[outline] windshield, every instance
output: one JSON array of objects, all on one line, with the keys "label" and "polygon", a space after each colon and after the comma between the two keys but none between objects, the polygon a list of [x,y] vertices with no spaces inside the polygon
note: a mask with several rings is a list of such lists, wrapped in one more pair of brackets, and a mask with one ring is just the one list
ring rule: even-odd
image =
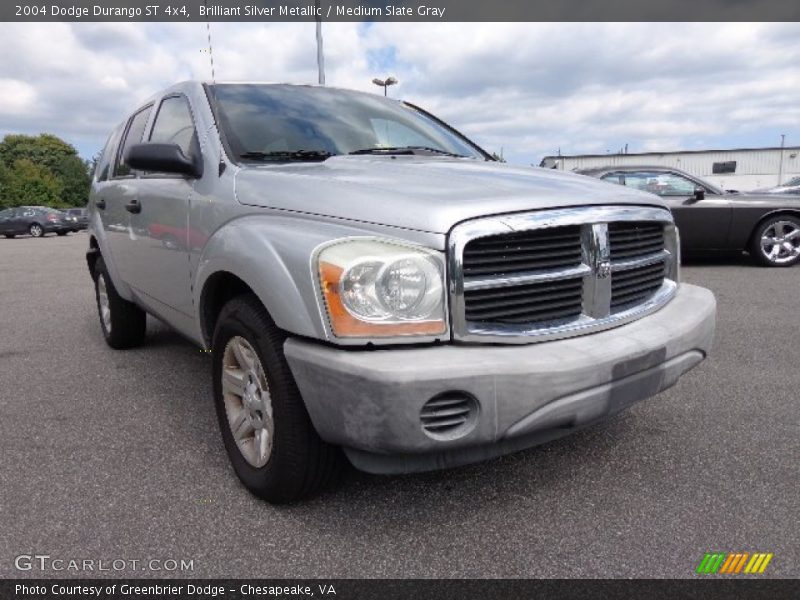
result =
[{"label": "windshield", "polygon": [[356,153],[388,153],[410,148],[424,153],[461,156],[481,159],[485,158],[470,142],[419,111],[400,102],[371,94],[328,88],[284,85],[216,84],[208,86],[209,96],[214,104],[222,134],[233,157],[257,160],[271,159],[288,160],[320,160],[332,155]]}]

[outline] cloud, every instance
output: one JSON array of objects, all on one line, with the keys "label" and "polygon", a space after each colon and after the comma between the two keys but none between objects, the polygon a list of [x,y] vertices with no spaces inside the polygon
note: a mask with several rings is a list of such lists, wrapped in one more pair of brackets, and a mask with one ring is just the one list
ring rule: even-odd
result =
[{"label": "cloud", "polygon": [[[784,132],[788,143],[800,144],[800,69],[800,24],[720,23],[324,23],[327,84],[377,92],[370,79],[394,74],[401,83],[390,92],[431,110],[492,151],[501,149],[514,162],[537,163],[544,154],[616,151],[628,143],[631,151],[695,148],[702,144],[725,147],[774,144]],[[52,131],[77,145],[84,156],[90,156],[102,146],[110,129],[144,98],[178,80],[211,78],[205,23],[166,24],[120,23],[0,23],[0,133]],[[211,28],[216,76],[225,80],[260,80],[305,83],[317,81],[314,23],[213,23]]]}]

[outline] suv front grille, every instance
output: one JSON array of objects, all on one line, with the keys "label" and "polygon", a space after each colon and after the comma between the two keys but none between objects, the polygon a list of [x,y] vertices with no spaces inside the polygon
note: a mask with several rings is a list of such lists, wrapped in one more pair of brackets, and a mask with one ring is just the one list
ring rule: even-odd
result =
[{"label": "suv front grille", "polygon": [[677,286],[677,237],[670,213],[664,209],[631,207],[588,207],[494,217],[465,223],[456,227],[450,235],[451,315],[454,339],[468,341],[527,342],[579,334],[641,316],[659,307],[671,298]]},{"label": "suv front grille", "polygon": [[619,260],[635,258],[658,252],[664,249],[664,227],[662,223],[642,222],[617,222],[609,224],[608,229],[611,260]]},{"label": "suv front grille", "polygon": [[582,277],[549,282],[535,283],[505,288],[493,288],[465,292],[465,316],[468,321],[486,323],[522,324],[574,319],[580,315],[582,310]]},{"label": "suv front grille", "polygon": [[665,269],[664,261],[617,272],[612,275],[611,310],[615,311],[628,305],[641,303],[654,295],[662,287]]},{"label": "suv front grille", "polygon": [[465,276],[488,275],[498,276],[534,270],[572,267],[581,264],[580,227],[576,225],[552,230],[536,230],[484,237],[469,242],[464,249],[463,264]]}]

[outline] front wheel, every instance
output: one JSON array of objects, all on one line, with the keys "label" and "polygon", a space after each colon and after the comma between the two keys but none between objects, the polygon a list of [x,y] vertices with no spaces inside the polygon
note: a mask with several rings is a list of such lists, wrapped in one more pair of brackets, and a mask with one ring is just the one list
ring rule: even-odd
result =
[{"label": "front wheel", "polygon": [[29,233],[32,237],[37,238],[41,237],[45,234],[42,226],[36,223],[30,225],[29,229]]},{"label": "front wheel", "polygon": [[136,305],[119,296],[108,274],[107,268],[101,256],[97,261],[94,267],[96,299],[102,332],[108,345],[115,349],[123,349],[138,346],[143,342],[146,331],[146,313]]},{"label": "front wheel", "polygon": [[341,465],[340,451],[319,438],[307,412],[283,353],[284,332],[279,330],[257,298],[251,295],[244,295],[233,299],[223,308],[218,319],[212,342],[213,388],[216,410],[224,444],[236,475],[252,493],[270,502],[286,503],[312,495],[334,479]]},{"label": "front wheel", "polygon": [[800,218],[793,215],[777,215],[765,221],[756,229],[750,250],[756,261],[765,266],[772,267],[788,267],[800,262]]}]

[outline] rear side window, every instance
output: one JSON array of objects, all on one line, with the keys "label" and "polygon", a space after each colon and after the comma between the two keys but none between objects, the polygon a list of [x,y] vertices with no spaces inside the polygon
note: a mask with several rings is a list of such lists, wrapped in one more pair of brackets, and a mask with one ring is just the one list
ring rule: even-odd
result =
[{"label": "rear side window", "polygon": [[132,170],[125,162],[125,157],[131,146],[142,142],[145,127],[152,107],[149,106],[135,114],[130,121],[120,152],[118,153],[117,162],[114,172],[114,177],[128,176],[132,174]]},{"label": "rear side window", "polygon": [[188,158],[193,155],[197,142],[193,120],[187,99],[182,96],[173,96],[163,100],[159,108],[150,137],[150,142],[177,144]]}]

